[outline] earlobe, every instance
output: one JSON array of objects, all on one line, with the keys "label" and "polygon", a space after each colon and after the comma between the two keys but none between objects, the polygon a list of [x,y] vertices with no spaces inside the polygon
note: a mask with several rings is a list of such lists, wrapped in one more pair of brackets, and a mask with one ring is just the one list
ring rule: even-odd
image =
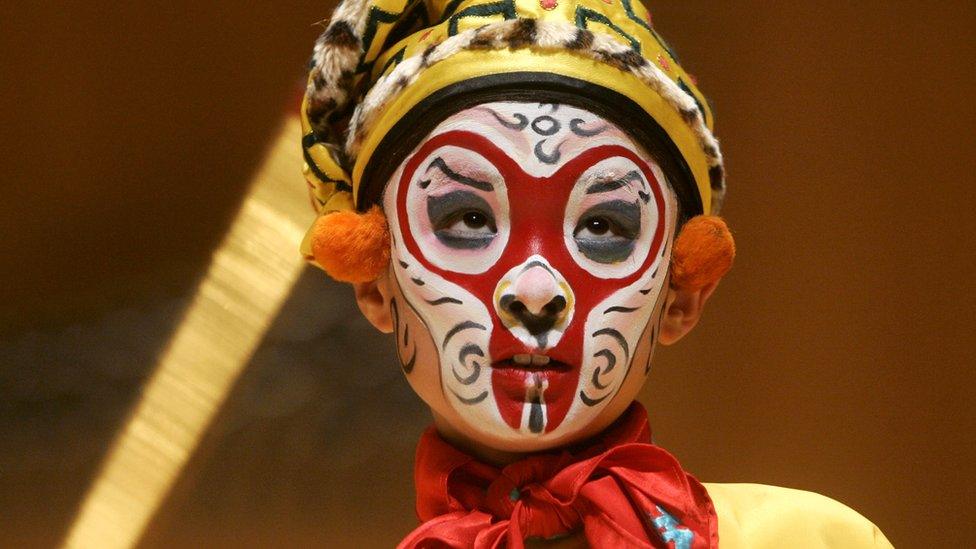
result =
[{"label": "earlobe", "polygon": [[670,345],[676,342],[689,333],[697,324],[701,317],[705,304],[717,287],[719,281],[715,281],[703,287],[695,290],[678,288],[673,286],[669,289],[658,337],[658,342],[664,345]]},{"label": "earlobe", "polygon": [[357,303],[362,313],[371,324],[378,330],[384,333],[392,333],[393,327],[390,306],[392,295],[389,270],[382,272],[379,277],[372,281],[366,282],[352,283]]}]

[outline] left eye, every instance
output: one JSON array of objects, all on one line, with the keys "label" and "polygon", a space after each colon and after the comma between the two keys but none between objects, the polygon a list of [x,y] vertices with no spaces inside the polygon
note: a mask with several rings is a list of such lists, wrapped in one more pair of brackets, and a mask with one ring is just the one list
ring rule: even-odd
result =
[{"label": "left eye", "polygon": [[640,232],[640,209],[637,204],[619,200],[615,200],[596,205],[583,214],[573,233],[574,239],[580,252],[591,260],[601,263],[615,263],[623,261],[631,255]]}]

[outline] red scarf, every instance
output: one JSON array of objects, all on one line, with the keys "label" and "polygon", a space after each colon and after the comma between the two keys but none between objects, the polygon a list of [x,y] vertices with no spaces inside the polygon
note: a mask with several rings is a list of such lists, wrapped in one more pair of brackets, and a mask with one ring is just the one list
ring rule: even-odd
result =
[{"label": "red scarf", "polygon": [[717,517],[705,488],[681,467],[671,454],[651,443],[646,410],[635,401],[616,424],[595,439],[593,445],[560,453],[536,454],[500,469],[478,462],[441,439],[432,426],[424,433],[418,446],[415,469],[418,515],[422,523],[399,544],[398,548],[498,548],[521,549],[525,538],[556,538],[581,529],[591,547],[693,549],[718,547]]}]

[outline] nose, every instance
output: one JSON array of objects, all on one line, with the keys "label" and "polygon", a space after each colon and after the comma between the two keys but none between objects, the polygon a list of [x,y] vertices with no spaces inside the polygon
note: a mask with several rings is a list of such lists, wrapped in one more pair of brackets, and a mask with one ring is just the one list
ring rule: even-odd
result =
[{"label": "nose", "polygon": [[533,335],[538,335],[550,330],[562,317],[567,305],[567,300],[552,272],[542,265],[533,265],[519,273],[507,291],[500,297],[499,306],[521,324]]}]

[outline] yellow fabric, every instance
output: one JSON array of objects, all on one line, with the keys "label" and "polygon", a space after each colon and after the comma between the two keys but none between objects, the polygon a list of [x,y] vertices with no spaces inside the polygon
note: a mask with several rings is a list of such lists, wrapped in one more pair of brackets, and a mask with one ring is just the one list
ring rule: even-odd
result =
[{"label": "yellow fabric", "polygon": [[[461,32],[504,19],[531,18],[543,21],[557,21],[584,28],[630,46],[694,98],[709,129],[714,125],[711,110],[696,86],[694,77],[682,69],[661,37],[653,30],[650,13],[640,0],[367,0],[362,40],[364,54],[353,76],[352,89],[363,95],[382,77],[404,60],[421,55],[425,49]],[[527,71],[550,72],[591,82],[617,91],[640,105],[665,129],[687,161],[700,192],[704,211],[711,211],[712,194],[706,157],[692,130],[682,120],[674,108],[631,74],[575,53],[563,52],[543,52],[526,47],[515,50],[490,51],[480,50],[461,52],[428,68],[389,105],[366,136],[349,175],[344,172],[340,162],[324,144],[315,141],[306,117],[305,103],[302,109],[303,134],[314,141],[304,146],[307,165],[305,175],[311,187],[315,207],[320,214],[333,194],[350,186],[355,196],[363,170],[382,138],[399,118],[431,93],[474,76]],[[394,43],[390,34],[394,31],[403,38]]]},{"label": "yellow fabric", "polygon": [[[640,0],[556,0],[549,4],[539,0],[513,0],[515,17],[536,19],[543,21],[575,22],[581,8],[606,18],[612,26],[588,17],[585,26],[590,30],[611,36],[625,44],[636,43],[640,55],[657,64],[675,83],[681,79],[701,106],[707,127],[713,130],[713,118],[709,107],[695,84],[695,78],[682,69],[660,36],[652,29],[650,13]],[[426,5],[431,20],[440,22],[419,30],[383,51],[375,45],[385,39],[394,25],[380,24],[364,61],[372,65],[371,84],[396,65],[389,60],[398,54],[403,59],[418,55],[428,46],[442,41],[451,35],[452,19],[455,26],[455,33],[478,27],[490,22],[503,20],[504,16],[500,14],[485,16],[462,16],[463,12],[477,6],[503,3],[496,0],[465,0],[454,6],[453,0],[427,0]],[[402,13],[404,0],[373,0],[372,5],[391,13]],[[450,6],[455,17],[442,17]],[[642,86],[641,93],[648,93],[646,86]],[[521,70],[514,66],[509,72]],[[544,5],[556,5],[549,10]],[[455,83],[465,78],[455,78]]]},{"label": "yellow fabric", "polygon": [[363,171],[379,143],[398,120],[418,103],[438,90],[455,83],[481,76],[519,71],[540,71],[579,79],[610,89],[628,97],[653,116],[671,138],[687,161],[700,193],[705,212],[709,211],[711,194],[707,161],[696,137],[674,109],[633,75],[597,61],[562,51],[542,52],[521,49],[517,50],[464,51],[426,69],[423,77],[408,87],[391,102],[376,121],[372,131],[367,135],[353,169],[354,195],[358,190]]},{"label": "yellow fabric", "polygon": [[715,506],[719,528],[719,544],[722,549],[756,549],[788,547],[792,549],[891,548],[891,544],[875,525],[852,509],[830,498],[811,492],[758,484],[729,484],[703,483]]}]

